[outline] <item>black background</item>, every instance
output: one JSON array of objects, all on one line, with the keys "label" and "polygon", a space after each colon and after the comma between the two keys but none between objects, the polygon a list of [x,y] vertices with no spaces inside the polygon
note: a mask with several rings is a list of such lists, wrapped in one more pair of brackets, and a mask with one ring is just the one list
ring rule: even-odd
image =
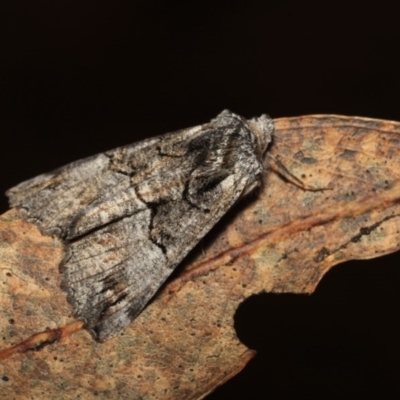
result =
[{"label": "black background", "polygon": [[[240,1],[218,2],[194,1],[44,1],[23,1],[2,2],[0,13],[0,192],[24,180],[77,159],[147,137],[206,122],[226,107],[248,118],[266,112],[275,117],[329,113],[373,117],[400,121],[400,25],[397,11],[384,2],[318,1]],[[328,273],[312,296],[262,295],[251,297],[238,309],[235,322],[240,339],[259,354],[242,372],[207,399],[276,399],[399,398],[400,386],[398,307],[400,300],[399,254],[395,254],[375,260],[349,263],[336,267]],[[0,213],[8,209],[4,195],[0,204]]]}]

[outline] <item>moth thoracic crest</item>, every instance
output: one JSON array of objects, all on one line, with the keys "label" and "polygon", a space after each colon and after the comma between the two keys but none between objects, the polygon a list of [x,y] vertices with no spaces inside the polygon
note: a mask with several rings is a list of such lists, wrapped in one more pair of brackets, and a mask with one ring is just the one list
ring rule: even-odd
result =
[{"label": "moth thoracic crest", "polygon": [[76,317],[85,321],[87,327],[99,341],[107,340],[118,334],[136,317],[177,265],[238,199],[258,185],[263,168],[263,156],[271,140],[274,122],[266,115],[248,120],[225,110],[209,123],[143,141],[72,163],[55,171],[24,182],[8,191],[11,206],[21,207],[28,219],[36,223],[44,233],[57,235],[66,241],[69,253],[62,266],[63,284]]}]

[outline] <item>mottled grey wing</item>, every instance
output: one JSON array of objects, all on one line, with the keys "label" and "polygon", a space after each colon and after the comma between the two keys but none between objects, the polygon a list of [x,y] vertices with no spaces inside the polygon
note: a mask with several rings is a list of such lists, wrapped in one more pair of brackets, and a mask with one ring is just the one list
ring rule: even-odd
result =
[{"label": "mottled grey wing", "polygon": [[102,341],[112,338],[121,331],[135,318],[177,265],[241,195],[257,183],[262,168],[256,146],[256,139],[246,123],[238,116],[225,111],[209,124],[166,135],[104,153],[69,165],[51,173],[43,175],[21,184],[8,192],[11,205],[23,208],[29,219],[35,221],[44,232],[56,234],[65,239],[68,245],[68,254],[63,263],[63,284],[76,317],[82,319],[97,338]]},{"label": "mottled grey wing", "polygon": [[[160,136],[77,161],[49,173],[45,173],[18,185],[7,191],[11,207],[20,207],[25,213],[29,220],[36,223],[44,234],[54,234],[64,239],[72,239],[87,232],[92,229],[106,224],[121,216],[136,212],[138,208],[143,208],[143,204],[135,194],[134,184],[139,184],[150,176],[156,174],[161,168],[159,161],[159,149],[164,137]],[[173,143],[192,135],[200,134],[201,127],[195,127],[184,131],[178,137],[175,133],[164,135]]]}]

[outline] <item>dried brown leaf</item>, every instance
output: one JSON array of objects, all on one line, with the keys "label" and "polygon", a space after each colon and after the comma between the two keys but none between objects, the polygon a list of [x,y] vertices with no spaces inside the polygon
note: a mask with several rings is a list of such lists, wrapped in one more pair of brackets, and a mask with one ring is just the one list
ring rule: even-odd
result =
[{"label": "dried brown leaf", "polygon": [[28,351],[3,360],[0,364],[1,391],[5,398],[73,398],[188,399],[199,399],[240,371],[255,354],[238,341],[233,326],[233,316],[238,305],[250,295],[264,291],[273,292],[311,293],[325,273],[333,266],[346,260],[371,258],[397,251],[400,246],[400,234],[397,226],[400,213],[400,123],[335,116],[310,116],[276,120],[276,129],[271,154],[279,158],[289,171],[310,186],[324,188],[330,186],[332,190],[308,191],[287,182],[276,173],[268,169],[261,193],[248,205],[229,214],[213,235],[203,242],[201,251],[192,256],[184,271],[161,290],[155,299],[121,336],[103,344],[96,343],[85,330],[44,347],[45,342],[65,336],[68,329],[77,329],[76,325],[62,331],[58,329],[73,322],[71,310],[61,289],[58,265],[63,256],[63,245],[53,238],[43,237],[35,227],[18,218],[18,214],[12,210],[0,218],[0,328],[1,332],[0,345],[3,349],[19,343],[36,333],[52,329],[43,336],[34,336],[25,348],[39,346],[41,351]]}]

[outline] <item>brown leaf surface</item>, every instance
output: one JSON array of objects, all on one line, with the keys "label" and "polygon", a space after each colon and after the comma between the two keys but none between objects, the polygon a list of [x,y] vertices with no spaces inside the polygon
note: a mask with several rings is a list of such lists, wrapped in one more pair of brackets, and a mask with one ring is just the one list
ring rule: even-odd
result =
[{"label": "brown leaf surface", "polygon": [[[96,343],[85,330],[35,351],[17,354],[0,362],[0,390],[4,398],[68,398],[199,399],[240,371],[255,354],[238,341],[233,326],[233,316],[237,307],[245,298],[260,291],[311,293],[322,277],[332,266],[350,259],[372,258],[399,250],[400,234],[397,226],[400,213],[400,123],[335,116],[309,116],[276,120],[276,130],[271,151],[295,175],[309,185],[321,188],[331,186],[332,190],[306,191],[284,180],[271,170],[266,174],[264,187],[250,204],[242,205],[228,215],[209,239],[202,243],[201,251],[192,256],[184,271],[161,290],[155,299],[121,336],[103,344]],[[41,236],[35,227],[18,218],[18,214],[12,210],[0,218],[0,350],[17,344],[33,334],[50,329],[56,329],[74,322],[64,293],[59,289],[60,279],[58,265],[63,256],[63,245],[55,239]]]}]

